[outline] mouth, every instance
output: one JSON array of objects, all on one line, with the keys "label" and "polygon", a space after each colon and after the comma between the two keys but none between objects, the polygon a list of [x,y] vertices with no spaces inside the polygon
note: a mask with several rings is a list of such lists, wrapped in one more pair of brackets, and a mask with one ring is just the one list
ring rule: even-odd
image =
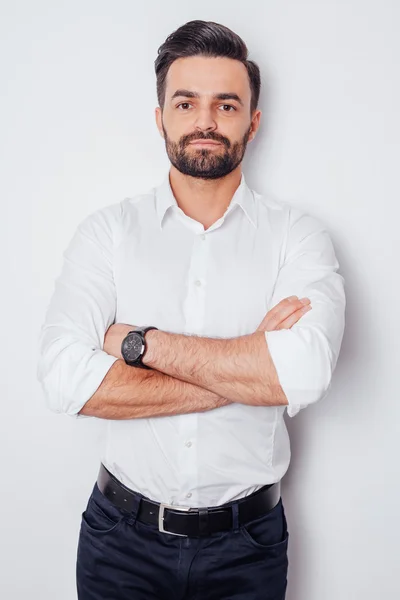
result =
[{"label": "mouth", "polygon": [[209,140],[197,140],[192,142],[191,141],[190,145],[196,146],[200,146],[209,147],[222,145],[218,142],[217,142]]}]

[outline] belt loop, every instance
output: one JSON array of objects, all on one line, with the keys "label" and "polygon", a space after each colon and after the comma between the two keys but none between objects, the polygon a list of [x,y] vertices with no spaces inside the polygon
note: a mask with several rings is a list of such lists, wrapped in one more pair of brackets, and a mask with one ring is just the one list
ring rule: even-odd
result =
[{"label": "belt loop", "polygon": [[140,496],[136,495],[134,497],[134,505],[131,512],[127,518],[127,522],[131,525],[135,525],[138,515],[140,506],[141,498]]},{"label": "belt loop", "polygon": [[200,536],[205,535],[209,535],[209,515],[208,508],[206,507],[200,507],[199,509],[198,507],[199,521],[199,534]]},{"label": "belt loop", "polygon": [[238,503],[235,503],[231,505],[232,511],[232,522],[233,520],[232,528],[235,533],[239,530],[239,508]]}]

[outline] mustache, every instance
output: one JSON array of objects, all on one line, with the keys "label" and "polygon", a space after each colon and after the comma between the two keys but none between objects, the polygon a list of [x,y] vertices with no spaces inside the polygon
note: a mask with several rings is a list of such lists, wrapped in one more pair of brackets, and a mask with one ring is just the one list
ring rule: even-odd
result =
[{"label": "mustache", "polygon": [[222,143],[229,148],[230,147],[230,143],[228,139],[222,137],[217,134],[212,133],[205,135],[199,132],[191,134],[182,137],[180,142],[182,146],[186,146],[193,141],[202,140],[211,140]]}]

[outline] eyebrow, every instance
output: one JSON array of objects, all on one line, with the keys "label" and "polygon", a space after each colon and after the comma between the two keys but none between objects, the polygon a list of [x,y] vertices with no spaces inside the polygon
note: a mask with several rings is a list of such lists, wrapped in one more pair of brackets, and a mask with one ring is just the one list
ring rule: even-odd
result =
[{"label": "eyebrow", "polygon": [[[235,100],[242,106],[244,106],[243,102],[239,96],[235,93],[227,92],[229,93],[217,93],[212,95],[213,99],[224,100]],[[189,90],[183,89],[177,89],[170,99],[172,100],[177,97],[198,98],[201,96],[197,92],[193,92]]]}]

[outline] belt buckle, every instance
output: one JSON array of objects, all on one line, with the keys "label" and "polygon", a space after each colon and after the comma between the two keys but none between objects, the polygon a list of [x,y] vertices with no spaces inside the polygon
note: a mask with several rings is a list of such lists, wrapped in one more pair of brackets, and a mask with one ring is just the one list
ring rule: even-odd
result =
[{"label": "belt buckle", "polygon": [[189,536],[185,534],[181,534],[169,531],[164,528],[163,524],[164,516],[164,512],[165,508],[169,508],[175,510],[179,510],[189,512],[192,507],[175,505],[171,505],[160,503],[158,521],[159,531],[173,535],[187,537]]}]

